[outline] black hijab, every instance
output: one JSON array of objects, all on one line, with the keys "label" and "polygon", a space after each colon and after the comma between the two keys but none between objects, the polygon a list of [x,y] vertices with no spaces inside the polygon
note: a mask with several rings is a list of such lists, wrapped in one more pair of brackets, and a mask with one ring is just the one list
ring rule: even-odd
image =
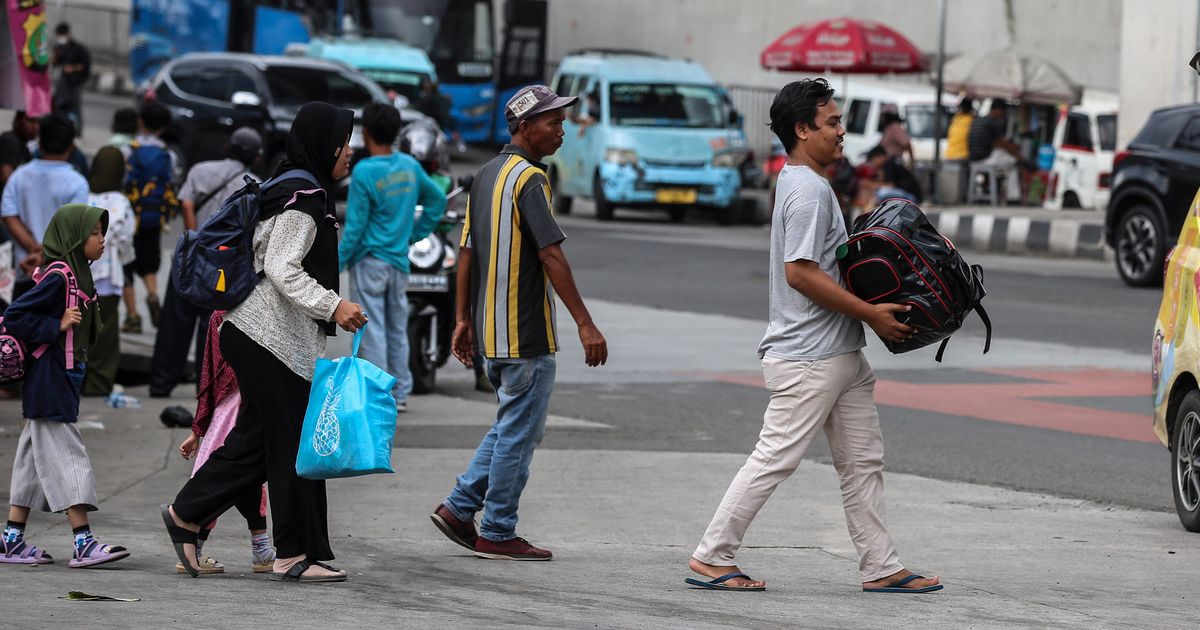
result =
[{"label": "black hijab", "polygon": [[[277,176],[291,169],[303,169],[313,174],[324,189],[332,193],[336,187],[331,173],[337,160],[344,158],[341,152],[353,129],[354,115],[352,110],[335,107],[327,103],[316,101],[306,104],[300,109],[290,128],[286,149],[286,157],[273,174]],[[332,205],[334,194],[327,194],[327,203]]]}]

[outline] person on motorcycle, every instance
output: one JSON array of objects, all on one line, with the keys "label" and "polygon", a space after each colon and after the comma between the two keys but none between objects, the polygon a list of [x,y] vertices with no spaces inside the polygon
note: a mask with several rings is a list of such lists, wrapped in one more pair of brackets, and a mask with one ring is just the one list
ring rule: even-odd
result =
[{"label": "person on motorcycle", "polygon": [[[401,128],[401,114],[392,105],[368,104],[363,110],[363,135],[368,155],[354,167],[347,202],[344,233],[339,248],[340,268],[350,272],[352,300],[360,304],[372,320],[372,325],[364,328],[360,356],[385,370],[398,379],[393,391],[399,413],[407,411],[407,396],[413,390],[409,366],[407,282],[410,269],[408,244],[426,238],[437,226],[446,206],[445,194],[412,156],[393,151],[392,147]],[[415,217],[417,204],[423,207],[421,215]]]},{"label": "person on motorcycle", "polygon": [[[441,156],[447,155],[445,148],[445,137],[431,121],[418,120],[407,125],[400,133],[400,150],[414,157],[433,181],[446,193],[450,192],[453,182],[449,175],[441,172]],[[483,361],[481,356],[477,356],[474,365],[476,391],[491,393],[493,389],[483,369]]]}]

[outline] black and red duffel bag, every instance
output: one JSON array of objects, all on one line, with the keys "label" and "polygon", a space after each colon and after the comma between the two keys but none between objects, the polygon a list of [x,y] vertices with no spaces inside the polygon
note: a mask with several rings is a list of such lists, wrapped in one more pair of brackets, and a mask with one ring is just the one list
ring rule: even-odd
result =
[{"label": "black and red duffel bag", "polygon": [[839,265],[848,290],[868,303],[893,303],[911,305],[911,311],[895,314],[898,320],[915,328],[916,332],[907,341],[884,343],[892,353],[904,353],[941,341],[936,360],[940,363],[950,336],[961,327],[967,315],[974,310],[983,322],[987,332],[984,354],[991,348],[991,323],[981,303],[986,292],[982,283],[982,267],[968,265],[951,242],[940,234],[917,205],[904,199],[887,199],[874,210],[855,219],[849,241],[838,249]]}]

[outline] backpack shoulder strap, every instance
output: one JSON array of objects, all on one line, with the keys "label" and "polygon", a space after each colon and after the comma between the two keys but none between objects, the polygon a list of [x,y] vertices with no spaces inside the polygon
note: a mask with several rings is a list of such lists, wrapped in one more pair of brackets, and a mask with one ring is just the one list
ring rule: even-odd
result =
[{"label": "backpack shoulder strap", "polygon": [[276,177],[269,180],[261,185],[261,189],[265,190],[283,181],[293,179],[302,179],[315,186],[321,187],[315,176],[303,169],[293,169],[285,172]]},{"label": "backpack shoulder strap", "polygon": [[[89,295],[79,289],[76,277],[68,264],[63,261],[55,261],[44,269],[38,268],[33,274],[35,282],[39,283],[51,274],[57,274],[63,277],[66,284],[66,308],[77,308],[81,302],[86,305],[95,300],[95,296]],[[74,369],[74,327],[67,329],[66,334],[67,338],[64,350],[67,369]],[[36,349],[32,355],[36,358],[40,358],[48,348],[50,344],[44,344]]]}]

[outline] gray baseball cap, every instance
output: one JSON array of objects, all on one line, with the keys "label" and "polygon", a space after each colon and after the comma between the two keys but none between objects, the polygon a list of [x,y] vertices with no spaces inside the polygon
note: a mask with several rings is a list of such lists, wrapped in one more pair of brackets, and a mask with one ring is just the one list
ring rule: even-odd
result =
[{"label": "gray baseball cap", "polygon": [[252,154],[256,154],[260,152],[262,147],[262,139],[259,133],[251,127],[239,127],[230,136],[229,143],[239,148]]},{"label": "gray baseball cap", "polygon": [[505,116],[510,133],[515,132],[520,122],[541,113],[570,106],[576,103],[578,97],[561,97],[545,85],[538,84],[521,88],[507,103],[505,107]]}]

